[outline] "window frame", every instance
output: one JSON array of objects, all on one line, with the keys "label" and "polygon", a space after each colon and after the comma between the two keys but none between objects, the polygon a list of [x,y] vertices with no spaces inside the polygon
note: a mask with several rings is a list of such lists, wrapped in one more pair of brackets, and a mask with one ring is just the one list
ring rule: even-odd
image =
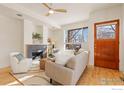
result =
[{"label": "window frame", "polygon": [[[85,44],[86,42],[85,43],[83,39],[83,41],[79,43],[66,43],[66,38],[65,37],[66,31],[64,31],[64,50],[74,50],[72,49],[68,49],[66,48],[66,44],[73,44],[71,45],[76,44],[81,44],[81,48],[82,47],[82,43],[84,42]],[[86,26],[84,27],[83,27],[72,29],[67,30],[67,37],[69,37],[69,32],[71,31],[84,29],[88,29],[90,27]],[[68,39],[70,38],[67,38],[67,41],[70,41]],[[87,38],[87,43],[88,42],[88,36]],[[83,36],[83,32],[82,30],[82,34]]]}]

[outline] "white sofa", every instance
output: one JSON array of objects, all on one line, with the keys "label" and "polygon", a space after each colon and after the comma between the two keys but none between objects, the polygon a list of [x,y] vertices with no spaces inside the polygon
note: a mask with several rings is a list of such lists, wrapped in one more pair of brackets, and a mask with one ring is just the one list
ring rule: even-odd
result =
[{"label": "white sofa", "polygon": [[14,52],[10,54],[10,62],[11,68],[13,73],[23,73],[28,71],[32,62],[31,61],[33,60],[25,58],[19,62],[19,61],[16,57],[15,55],[17,55],[21,52]]},{"label": "white sofa", "polygon": [[53,80],[61,84],[66,85],[73,85],[77,84],[78,81],[81,75],[85,69],[88,63],[88,55],[89,55],[88,51],[84,51],[79,54],[75,56],[70,57],[67,61],[65,65],[61,65],[55,62],[47,61],[45,65],[45,72],[48,77]]}]

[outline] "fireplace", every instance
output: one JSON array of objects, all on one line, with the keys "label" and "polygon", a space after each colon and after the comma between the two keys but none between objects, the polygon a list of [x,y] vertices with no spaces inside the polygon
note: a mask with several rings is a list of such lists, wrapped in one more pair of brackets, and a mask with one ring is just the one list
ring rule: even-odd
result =
[{"label": "fireplace", "polygon": [[26,48],[26,50],[27,58],[31,58],[34,59],[38,57],[41,58],[45,57],[46,53],[45,55],[47,49],[47,45],[35,45],[31,44],[33,45],[26,45],[27,50]]}]

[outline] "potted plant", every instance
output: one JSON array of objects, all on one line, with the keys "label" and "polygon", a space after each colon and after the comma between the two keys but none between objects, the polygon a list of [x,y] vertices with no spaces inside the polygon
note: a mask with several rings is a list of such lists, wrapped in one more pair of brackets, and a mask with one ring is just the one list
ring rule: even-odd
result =
[{"label": "potted plant", "polygon": [[34,33],[35,32],[32,33],[33,43],[37,44],[40,43],[42,37],[40,36],[42,35],[36,32]]}]

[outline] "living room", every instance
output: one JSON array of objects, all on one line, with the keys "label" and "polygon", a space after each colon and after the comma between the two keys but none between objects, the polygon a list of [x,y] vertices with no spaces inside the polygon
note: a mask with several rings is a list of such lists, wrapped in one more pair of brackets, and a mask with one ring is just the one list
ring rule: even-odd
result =
[{"label": "living room", "polygon": [[[1,44],[0,48],[1,52],[0,57],[0,73],[2,74],[0,77],[0,85],[15,86],[17,85],[22,86],[33,85],[37,86],[46,85],[104,85],[124,85],[124,48],[124,26],[123,28],[124,20],[124,3],[10,3],[1,3],[0,6],[0,34],[0,40]],[[24,57],[21,59],[22,55]]]}]

